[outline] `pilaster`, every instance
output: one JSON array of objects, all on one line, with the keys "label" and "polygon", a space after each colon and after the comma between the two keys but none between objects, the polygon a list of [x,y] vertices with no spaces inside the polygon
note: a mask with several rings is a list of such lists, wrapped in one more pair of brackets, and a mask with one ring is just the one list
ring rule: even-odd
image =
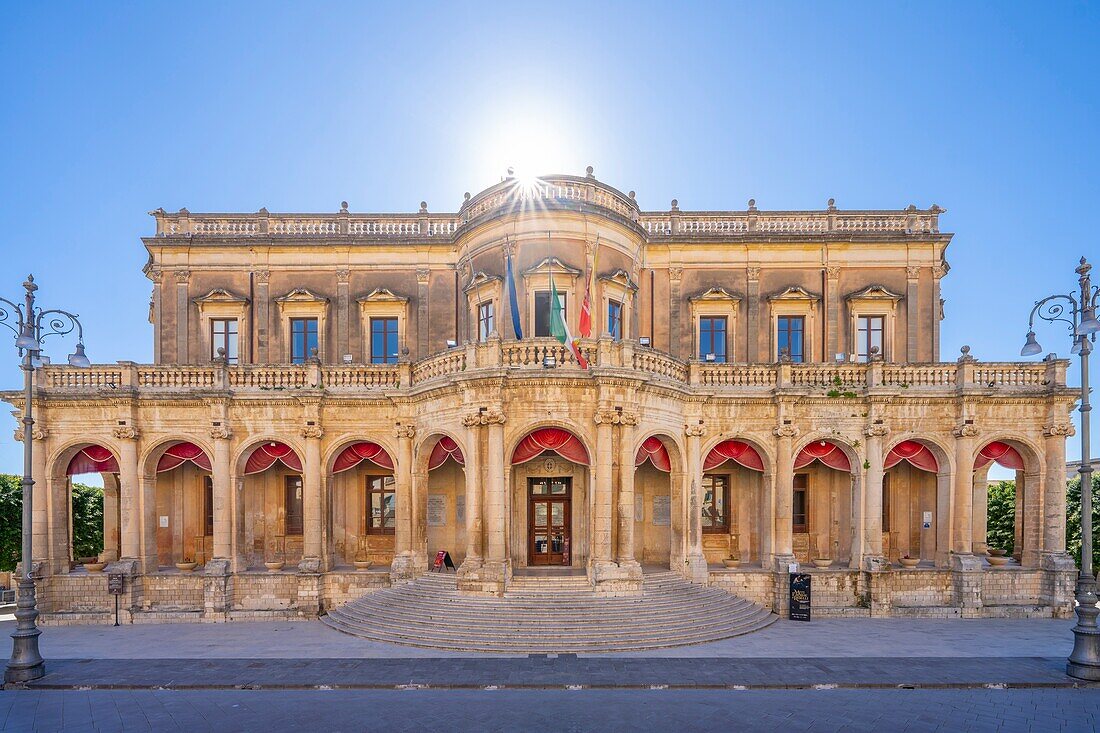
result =
[{"label": "pilaster", "polygon": [[176,285],[176,301],[175,306],[176,314],[176,362],[181,365],[190,363],[188,347],[190,304],[188,295],[189,287],[190,271],[184,270],[174,271],[174,277]]},{"label": "pilaster", "polygon": [[254,287],[255,348],[256,362],[262,364],[271,362],[271,354],[269,350],[269,337],[270,333],[269,310],[270,301],[269,292],[269,286],[270,270],[262,269],[253,273]]},{"label": "pilaster", "polygon": [[918,328],[920,321],[919,296],[919,283],[920,267],[909,265],[906,269],[907,280],[906,301],[905,307],[906,313],[906,360],[910,363],[918,363],[922,361],[919,355]]}]

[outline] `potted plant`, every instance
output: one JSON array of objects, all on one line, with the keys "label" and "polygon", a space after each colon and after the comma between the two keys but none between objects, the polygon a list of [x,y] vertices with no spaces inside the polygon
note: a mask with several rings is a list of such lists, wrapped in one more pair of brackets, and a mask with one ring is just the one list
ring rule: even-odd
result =
[{"label": "potted plant", "polygon": [[1007,553],[1006,549],[992,548],[988,548],[987,552],[990,557],[1004,557]]},{"label": "potted plant", "polygon": [[727,557],[723,559],[723,563],[726,568],[738,568],[740,564],[739,556],[732,552],[727,556]]},{"label": "potted plant", "polygon": [[189,556],[185,555],[182,561],[174,564],[181,573],[189,573],[193,571],[198,564]]},{"label": "potted plant", "polygon": [[913,558],[907,554],[899,558],[899,561],[904,568],[910,569],[914,568],[920,563],[920,558]]},{"label": "potted plant", "polygon": [[101,557],[96,558],[86,558],[87,562],[83,562],[83,567],[90,573],[97,573],[102,572],[108,563]]},{"label": "potted plant", "polygon": [[817,568],[826,568],[830,567],[833,561],[831,558],[813,558],[812,561],[813,565]]}]

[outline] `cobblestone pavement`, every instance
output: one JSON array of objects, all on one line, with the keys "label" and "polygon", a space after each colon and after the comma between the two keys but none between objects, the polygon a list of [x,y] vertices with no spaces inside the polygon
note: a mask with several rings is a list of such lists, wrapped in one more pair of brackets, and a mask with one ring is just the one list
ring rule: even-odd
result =
[{"label": "cobblestone pavement", "polygon": [[618,691],[577,690],[539,691],[508,690],[488,691],[43,691],[25,690],[0,692],[0,731],[191,731],[265,731],[480,731],[549,730],[560,731],[969,731],[1092,731],[1100,713],[1100,690],[995,690],[983,689],[943,691],[917,690],[690,691],[672,690]]},{"label": "cobblestone pavement", "polygon": [[[1026,620],[844,619],[824,619],[806,623],[782,620],[758,632],[708,644],[611,655],[638,657],[877,657],[894,656],[917,657],[1067,657],[1072,647],[1071,621],[1043,619]],[[481,657],[485,654],[465,654],[385,644],[343,634],[316,621],[138,625],[45,627],[39,643],[46,658],[314,658]],[[0,621],[0,639],[9,635],[15,624]]]}]

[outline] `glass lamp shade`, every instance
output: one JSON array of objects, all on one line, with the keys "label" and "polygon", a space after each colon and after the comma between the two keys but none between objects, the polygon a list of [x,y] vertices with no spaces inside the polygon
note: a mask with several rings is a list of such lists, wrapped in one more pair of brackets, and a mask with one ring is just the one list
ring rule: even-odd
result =
[{"label": "glass lamp shade", "polygon": [[1096,317],[1095,309],[1091,308],[1086,308],[1082,314],[1082,319],[1075,332],[1079,335],[1089,335],[1100,331],[1100,322]]},{"label": "glass lamp shade", "polygon": [[30,350],[34,351],[39,350],[40,346],[28,327],[16,338],[16,348],[24,350]]},{"label": "glass lamp shade", "polygon": [[87,368],[91,366],[91,363],[85,353],[83,342],[78,342],[74,353],[68,356],[68,363],[72,366],[82,368]]},{"label": "glass lamp shade", "polygon": [[1033,356],[1041,353],[1042,349],[1041,345],[1037,342],[1034,331],[1029,331],[1026,336],[1026,342],[1020,352],[1020,356]]},{"label": "glass lamp shade", "polygon": [[1082,347],[1081,343],[1083,339],[1079,338],[1075,338],[1073,345],[1070,352],[1073,355],[1077,355],[1081,353]]}]

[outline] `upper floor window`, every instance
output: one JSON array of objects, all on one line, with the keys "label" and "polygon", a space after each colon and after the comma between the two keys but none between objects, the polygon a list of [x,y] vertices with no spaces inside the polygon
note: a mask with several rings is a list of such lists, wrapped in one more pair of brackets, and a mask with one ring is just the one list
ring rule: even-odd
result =
[{"label": "upper floor window", "polygon": [[483,342],[487,340],[490,334],[494,332],[495,328],[495,316],[494,303],[490,301],[478,305],[477,315],[478,321],[478,339]]},{"label": "upper floor window", "polygon": [[302,364],[313,355],[318,348],[318,318],[292,318],[290,322],[291,328],[291,362],[295,364]]},{"label": "upper floor window", "polygon": [[302,477],[297,475],[285,476],[285,535],[301,535],[303,531],[303,484]]},{"label": "upper floor window", "polygon": [[393,534],[395,530],[395,479],[391,476],[368,476],[366,482],[366,532],[372,534]]},{"label": "upper floor window", "polygon": [[608,300],[608,306],[607,331],[610,335],[612,339],[617,341],[622,338],[623,303],[615,300]]},{"label": "upper floor window", "polygon": [[218,358],[218,348],[224,349],[225,358],[229,364],[237,364],[239,355],[238,348],[238,322],[236,318],[230,319],[211,319],[210,323],[211,333],[211,359]]},{"label": "upper floor window", "polygon": [[[537,291],[534,295],[535,306],[534,333],[535,337],[548,337],[552,335],[550,330],[551,314],[551,304],[550,291]],[[562,317],[566,318],[566,294],[558,290],[558,295],[562,309]]]},{"label": "upper floor window", "polygon": [[372,364],[396,363],[398,359],[398,318],[370,318],[371,340],[370,358]]},{"label": "upper floor window", "polygon": [[799,363],[805,361],[804,346],[804,328],[805,318],[801,316],[779,316],[777,320],[777,353],[781,355],[786,352],[792,362]]},{"label": "upper floor window", "polygon": [[714,361],[721,362],[727,362],[727,317],[703,316],[699,320],[699,359],[707,359],[710,354],[714,354]]},{"label": "upper floor window", "polygon": [[858,319],[857,350],[858,360],[862,362],[867,362],[873,349],[877,349],[877,354],[883,357],[883,338],[885,317],[880,315],[874,316],[860,316]]},{"label": "upper floor window", "polygon": [[804,533],[808,531],[808,474],[800,473],[793,476],[792,517],[792,531],[796,533]]},{"label": "upper floor window", "polygon": [[704,474],[702,485],[704,494],[702,508],[702,528],[704,532],[727,532],[731,524],[728,509],[730,504],[728,475],[720,475]]}]

